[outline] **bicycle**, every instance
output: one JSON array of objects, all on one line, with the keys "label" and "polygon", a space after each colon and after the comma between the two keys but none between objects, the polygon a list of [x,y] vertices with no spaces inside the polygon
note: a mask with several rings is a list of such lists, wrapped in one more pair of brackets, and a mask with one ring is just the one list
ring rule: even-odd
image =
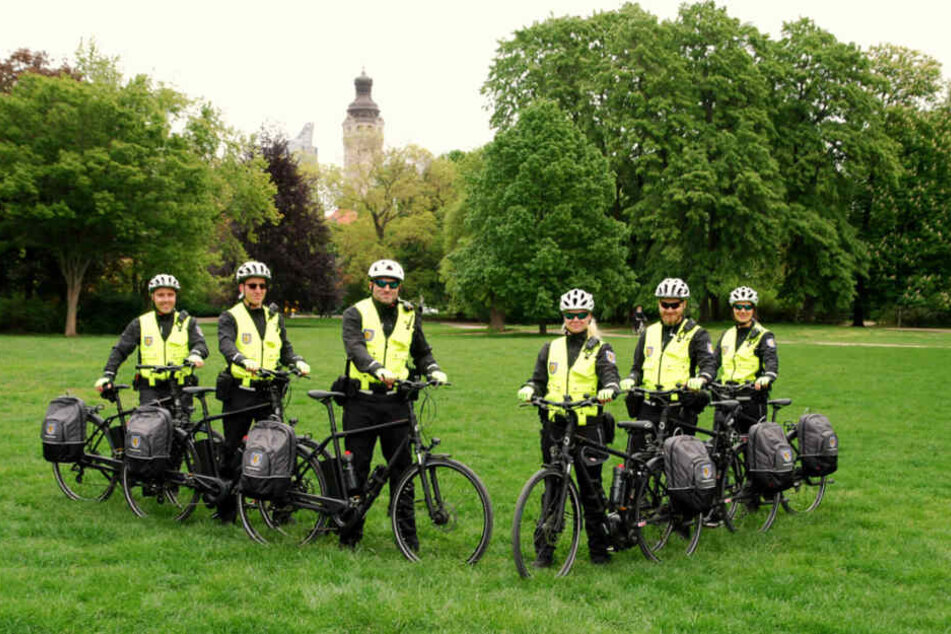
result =
[{"label": "bicycle", "polygon": [[[410,402],[408,418],[351,431],[338,431],[332,399],[344,397],[343,393],[311,389],[307,395],[326,406],[331,434],[319,443],[306,436],[298,436],[296,463],[289,492],[279,500],[252,502],[271,531],[263,532],[250,521],[248,498],[239,495],[238,513],[250,538],[262,544],[282,538],[306,545],[319,535],[338,532],[351,527],[365,516],[381,492],[398,458],[407,450],[413,457],[413,464],[404,470],[392,494],[389,515],[397,546],[405,558],[418,562],[424,554],[448,554],[469,564],[475,564],[486,551],[491,535],[494,516],[487,490],[481,480],[469,467],[445,454],[432,453],[441,440],[433,437],[428,444],[424,442],[412,397],[436,382],[404,380],[398,383],[399,392]],[[407,436],[387,464],[374,466],[362,490],[356,490],[351,456],[341,451],[340,440],[348,435],[408,424]]]},{"label": "bicycle", "polygon": [[[765,417],[756,421],[751,420],[743,411],[742,404],[750,401],[755,393],[752,382],[743,384],[729,384],[711,383],[710,388],[715,397],[721,400],[710,404],[726,412],[715,427],[713,455],[718,469],[718,489],[717,496],[719,507],[710,522],[722,520],[731,532],[736,530],[738,524],[745,523],[762,508],[766,507],[767,513],[758,530],[767,533],[775,521],[782,498],[782,492],[770,494],[756,490],[747,472],[746,452],[749,436],[737,429],[736,422],[746,417],[744,421],[746,427],[753,423],[765,421]],[[779,410],[792,403],[791,399],[770,399],[765,403],[772,408],[771,422],[775,422]]]},{"label": "bicycle", "polygon": [[[179,365],[137,365],[136,369],[148,369],[158,373],[168,373],[171,396],[149,404],[158,406],[167,405],[173,422],[173,437],[168,468],[154,477],[145,477],[134,474],[126,461],[121,471],[122,490],[127,504],[137,517],[158,516],[183,521],[192,515],[201,499],[211,508],[231,493],[234,485],[231,479],[222,477],[220,471],[220,455],[223,443],[222,435],[212,428],[211,422],[232,414],[264,408],[269,404],[259,404],[234,412],[211,416],[207,404],[207,394],[215,391],[214,387],[185,386],[178,384],[177,375],[191,365],[187,364]],[[276,412],[282,413],[281,401],[289,372],[258,370],[259,377],[274,379],[260,383],[260,389],[278,393],[272,396],[272,408],[277,401]],[[202,417],[196,421],[190,420],[194,408],[184,404],[185,395],[197,398],[202,408]]]},{"label": "bicycle", "polygon": [[84,441],[82,457],[78,461],[69,463],[52,462],[53,475],[59,488],[71,500],[83,500],[104,501],[110,497],[118,482],[122,466],[123,436],[126,417],[134,410],[126,410],[122,408],[119,392],[130,385],[113,384],[112,389],[103,392],[102,397],[115,403],[117,412],[103,419],[99,414],[105,405],[85,406],[84,413],[87,431],[92,426]]}]

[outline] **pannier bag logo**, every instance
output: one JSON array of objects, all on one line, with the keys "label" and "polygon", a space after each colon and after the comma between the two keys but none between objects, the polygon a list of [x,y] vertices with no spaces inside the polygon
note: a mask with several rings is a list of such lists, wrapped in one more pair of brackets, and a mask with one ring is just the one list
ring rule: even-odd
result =
[{"label": "pannier bag logo", "polygon": [[791,450],[785,448],[782,452],[782,457],[785,462],[792,462],[792,457]]},{"label": "pannier bag logo", "polygon": [[553,375],[553,374],[557,373],[558,367],[558,362],[550,362],[548,367],[549,373]]},{"label": "pannier bag logo", "polygon": [[250,464],[253,466],[259,466],[261,462],[262,454],[261,452],[254,452],[251,457]]},{"label": "pannier bag logo", "polygon": [[141,441],[141,437],[138,435],[133,435],[131,438],[131,446],[136,449],[140,447]]},{"label": "pannier bag logo", "polygon": [[837,436],[833,435],[829,437],[829,441],[828,443],[830,448],[832,449],[836,449],[838,444],[837,440]]},{"label": "pannier bag logo", "polygon": [[701,472],[704,479],[710,479],[711,477],[711,468],[709,464],[704,464],[701,468]]},{"label": "pannier bag logo", "polygon": [[372,329],[364,329],[363,334],[365,341],[369,341],[373,340],[375,333],[376,332]]},{"label": "pannier bag logo", "polygon": [[243,344],[250,344],[251,342],[252,337],[250,333],[242,333],[241,339]]},{"label": "pannier bag logo", "polygon": [[153,342],[153,336],[149,335],[144,336],[144,345],[147,346],[152,346]]},{"label": "pannier bag logo", "polygon": [[48,423],[46,429],[46,434],[49,436],[54,436],[55,434],[56,427],[55,423]]}]

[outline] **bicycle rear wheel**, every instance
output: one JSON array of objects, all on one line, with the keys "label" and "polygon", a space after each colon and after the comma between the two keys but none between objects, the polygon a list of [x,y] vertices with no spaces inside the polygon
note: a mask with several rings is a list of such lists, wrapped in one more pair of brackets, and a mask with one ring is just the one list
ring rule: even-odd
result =
[{"label": "bicycle rear wheel", "polygon": [[314,502],[306,496],[327,496],[327,485],[316,457],[310,451],[301,451],[299,446],[289,492],[281,500],[260,500],[238,492],[238,515],[245,531],[251,539],[261,544],[276,543],[285,543],[303,545],[308,543],[321,533],[326,531],[329,521],[327,514],[314,507]]},{"label": "bicycle rear wheel", "polygon": [[580,499],[576,486],[567,474],[551,469],[542,469],[534,474],[523,487],[515,507],[512,535],[513,556],[517,570],[524,579],[533,576],[549,576],[560,577],[568,574],[576,558],[579,545],[582,522]]},{"label": "bicycle rear wheel", "polygon": [[794,451],[796,464],[795,469],[795,481],[793,487],[782,492],[781,504],[786,512],[792,514],[810,512],[816,509],[822,501],[828,481],[826,476],[805,476],[803,472],[797,434],[793,433],[787,437]]},{"label": "bicycle rear wheel", "polygon": [[[727,518],[736,530],[749,529],[757,527],[760,532],[767,532],[773,524],[776,518],[781,498],[781,493],[761,493],[750,478],[746,468],[744,455],[740,453],[735,455],[728,469],[727,477],[735,483],[735,492],[727,506]],[[762,515],[765,509],[766,515]]]},{"label": "bicycle rear wheel", "polygon": [[487,548],[493,528],[493,511],[487,490],[476,474],[465,465],[449,458],[429,458],[424,468],[414,464],[405,472],[398,483],[391,503],[390,516],[397,545],[404,556],[411,561],[418,561],[423,557],[435,556],[459,560],[471,565],[481,558]]},{"label": "bicycle rear wheel", "polygon": [[663,461],[657,461],[640,480],[634,506],[634,522],[641,551],[649,561],[661,562],[660,551],[667,546],[672,535],[676,535],[686,541],[685,555],[692,555],[698,547],[703,525],[703,513],[686,515],[675,508],[669,495]]},{"label": "bicycle rear wheel", "polygon": [[193,513],[199,501],[200,492],[187,484],[189,474],[200,472],[199,458],[191,438],[175,438],[175,444],[181,443],[173,453],[172,464],[159,478],[144,478],[137,476],[130,471],[128,464],[124,464],[121,473],[122,488],[125,499],[132,512],[139,517],[151,516],[184,521]]},{"label": "bicycle rear wheel", "polygon": [[113,437],[104,421],[87,417],[87,425],[93,425],[94,429],[86,439],[83,449],[83,455],[80,460],[74,463],[52,463],[54,477],[61,491],[70,499],[85,501],[103,501],[111,495],[119,481],[120,469],[105,463],[104,459],[118,460],[120,447],[115,447]]}]

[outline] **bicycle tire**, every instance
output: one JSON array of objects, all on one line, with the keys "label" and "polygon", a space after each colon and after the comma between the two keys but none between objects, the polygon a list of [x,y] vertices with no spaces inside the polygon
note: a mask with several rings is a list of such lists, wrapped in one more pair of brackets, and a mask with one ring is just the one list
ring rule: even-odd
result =
[{"label": "bicycle tire", "polygon": [[[96,457],[109,457],[116,460],[120,459],[120,452],[114,445],[107,424],[100,418],[94,415],[87,415],[87,425],[92,424],[94,429],[85,440],[82,459],[73,463],[51,463],[55,480],[61,491],[70,499],[80,501],[103,501],[109,498],[118,484],[121,470],[96,462]],[[104,451],[108,448],[108,454]]]},{"label": "bicycle tire", "polygon": [[582,525],[582,517],[580,499],[576,486],[566,473],[546,468],[538,471],[525,483],[516,504],[512,532],[512,546],[515,565],[520,576],[526,578],[548,574],[562,578],[569,573],[577,556]]},{"label": "bicycle tire", "polygon": [[[781,493],[766,494],[758,490],[749,478],[742,454],[737,454],[728,469],[736,474],[732,476],[741,486],[733,497],[727,508],[727,516],[731,524],[738,530],[754,525],[758,526],[758,530],[764,533],[769,531],[776,519],[781,500]],[[766,516],[760,521],[758,512],[765,508],[767,511]]]},{"label": "bicycle tire", "polygon": [[[165,473],[163,477],[151,480],[138,477],[130,471],[126,463],[121,470],[121,478],[123,494],[127,504],[135,515],[142,518],[150,516],[185,521],[195,510],[200,499],[200,491],[185,483],[189,474],[199,472],[200,468],[199,458],[191,437],[176,438],[175,443],[183,443],[179,448],[181,455]],[[169,472],[177,472],[176,479],[181,482],[169,482]]]},{"label": "bicycle tire", "polygon": [[703,526],[703,514],[685,515],[675,509],[668,492],[663,462],[657,460],[639,482],[634,507],[634,523],[641,552],[649,561],[658,562],[662,560],[659,554],[668,544],[672,535],[676,533],[687,542],[685,554],[689,556],[695,552],[699,544]]},{"label": "bicycle tire", "polygon": [[795,468],[794,483],[792,487],[782,492],[781,504],[784,510],[790,514],[813,512],[822,502],[828,481],[826,476],[813,477],[804,475],[802,471],[802,465],[797,434],[791,433],[786,436],[795,453]]},{"label": "bicycle tire", "polygon": [[299,446],[296,455],[295,466],[288,495],[283,500],[260,500],[244,495],[239,489],[237,497],[237,512],[245,531],[252,540],[262,544],[285,543],[304,545],[310,542],[318,535],[328,530],[329,518],[326,513],[302,506],[294,501],[294,493],[327,496],[327,485],[317,459],[311,451],[302,451]]},{"label": "bicycle tire", "polygon": [[[461,560],[468,564],[475,564],[486,552],[493,529],[494,515],[488,492],[479,477],[467,466],[451,458],[436,457],[427,459],[425,466],[413,465],[403,473],[397,485],[390,507],[390,517],[396,543],[401,553],[411,561],[420,561],[421,557],[432,555],[442,558]],[[412,519],[407,519],[405,512],[412,509]]]}]

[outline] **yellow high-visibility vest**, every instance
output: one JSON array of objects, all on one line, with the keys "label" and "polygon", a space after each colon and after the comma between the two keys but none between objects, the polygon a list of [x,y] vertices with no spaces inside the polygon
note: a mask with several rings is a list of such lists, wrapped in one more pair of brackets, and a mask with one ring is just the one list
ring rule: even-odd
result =
[{"label": "yellow high-visibility vest", "polygon": [[[188,340],[188,334],[191,317],[187,317],[179,322],[179,312],[175,311],[172,318],[173,324],[167,339],[163,340],[155,311],[151,311],[138,317],[140,328],[139,357],[141,365],[181,365],[189,353]],[[150,384],[154,386],[157,381],[166,381],[169,377],[169,372],[157,372],[146,369],[140,369],[138,374]],[[186,376],[192,373],[191,368],[186,368],[176,374],[178,383],[183,384]]]},{"label": "yellow high-visibility vest", "polygon": [[[362,322],[361,326],[367,350],[371,357],[393,373],[400,379],[406,379],[409,375],[408,363],[415,324],[416,314],[411,304],[401,301],[397,302],[397,320],[389,337],[385,336],[380,318],[371,297],[354,304],[361,316]],[[370,385],[381,383],[376,376],[361,372],[351,362],[348,375],[360,381],[362,390],[369,389]]]},{"label": "yellow high-visibility vest", "polygon": [[[269,370],[275,370],[279,362],[282,345],[280,334],[278,313],[272,313],[267,307],[263,307],[266,324],[264,337],[262,338],[244,302],[240,302],[227,311],[235,318],[237,328],[235,344],[239,352],[245,357],[256,361],[260,367]],[[240,364],[230,363],[231,374],[241,381],[242,385],[249,386],[254,376]]]},{"label": "yellow high-visibility vest", "polygon": [[757,347],[763,336],[771,332],[756,322],[738,349],[736,345],[738,330],[735,326],[726,331],[720,343],[721,359],[720,374],[721,380],[745,383],[755,379],[760,368],[760,359],[755,353]]},{"label": "yellow high-visibility vest", "polygon": [[663,345],[663,326],[660,321],[647,327],[644,351],[645,358],[642,367],[642,385],[647,390],[668,390],[675,389],[678,383],[684,386],[690,377],[690,361],[689,350],[692,339],[700,329],[696,322],[687,330],[686,326],[689,321],[684,318],[665,349]]},{"label": "yellow high-visibility vest", "polygon": [[[561,401],[567,394],[573,401],[583,399],[585,394],[593,395],[597,392],[598,380],[596,372],[596,358],[602,344],[598,339],[586,341],[572,366],[568,368],[567,336],[552,340],[548,352],[548,376],[546,400]],[[597,415],[598,406],[588,406],[577,410],[579,426],[586,425],[587,417]],[[556,414],[564,414],[563,410],[553,407],[549,412],[549,419],[553,420]]]}]

